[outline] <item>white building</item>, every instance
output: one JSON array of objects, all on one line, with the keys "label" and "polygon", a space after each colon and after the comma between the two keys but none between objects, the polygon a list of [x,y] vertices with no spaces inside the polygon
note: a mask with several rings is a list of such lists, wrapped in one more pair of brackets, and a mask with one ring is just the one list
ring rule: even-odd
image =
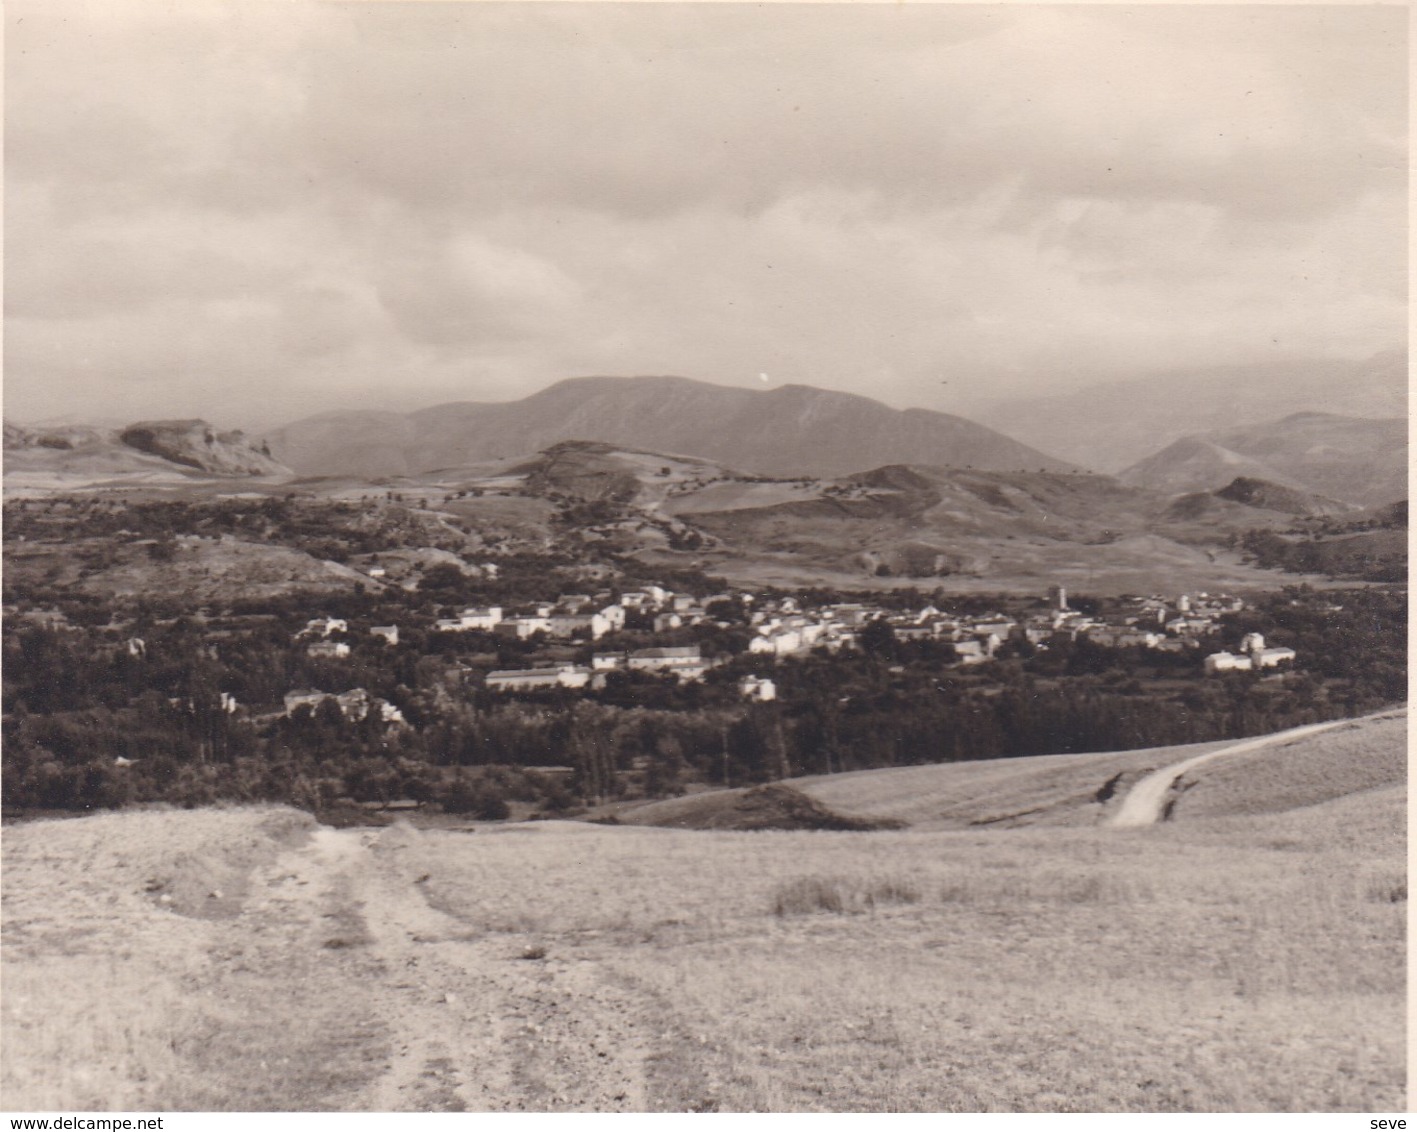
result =
[{"label": "white building", "polygon": [[492,630],[501,622],[503,615],[502,607],[491,606],[487,607],[467,607],[459,612],[458,619],[461,628],[465,630]]},{"label": "white building", "polygon": [[740,680],[738,686],[740,693],[744,698],[763,702],[776,700],[776,688],[774,683],[771,679],[758,677],[749,675]]},{"label": "white building", "polygon": [[803,636],[800,629],[781,628],[756,636],[749,642],[749,651],[755,653],[771,654],[777,656],[787,655],[801,650],[804,646]]},{"label": "white building", "polygon": [[1206,656],[1204,660],[1204,668],[1207,675],[1226,671],[1250,671],[1253,667],[1251,656],[1234,654],[1227,651],[1223,651]]},{"label": "white building", "polygon": [[626,659],[626,666],[631,670],[672,673],[682,680],[696,680],[701,678],[713,664],[701,657],[699,645],[688,646],[653,648],[638,650],[629,654]]},{"label": "white building", "polygon": [[513,691],[555,687],[582,688],[591,680],[591,671],[584,667],[564,665],[554,668],[515,670],[505,670],[489,672],[486,677],[486,688],[495,691]]},{"label": "white building", "polygon": [[527,639],[539,632],[550,634],[551,628],[551,620],[549,616],[517,616],[502,619],[495,627],[496,632],[521,639]]}]

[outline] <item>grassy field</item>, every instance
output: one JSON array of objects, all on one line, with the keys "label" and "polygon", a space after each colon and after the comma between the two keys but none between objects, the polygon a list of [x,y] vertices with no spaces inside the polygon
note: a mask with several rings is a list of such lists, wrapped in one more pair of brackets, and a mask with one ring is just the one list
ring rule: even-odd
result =
[{"label": "grassy field", "polygon": [[[476,833],[411,829],[319,831],[293,810],[136,813],[6,827],[3,1094],[7,1108],[695,1110],[744,1111],[1396,1111],[1404,1106],[1405,788],[1391,779],[1398,726],[1377,720],[1275,752],[1309,793],[1354,761],[1390,768],[1328,789],[1329,799],[1292,807],[1239,755],[1204,815],[1200,785],[1186,796],[1177,821],[1131,831],[1090,824],[855,832],[690,830],[552,822],[480,827]],[[1072,790],[1026,759],[972,769],[982,807],[988,773],[1001,806]],[[863,776],[807,785],[819,797],[837,788],[879,811],[910,793]],[[1081,756],[1088,782],[1125,756]]]}]

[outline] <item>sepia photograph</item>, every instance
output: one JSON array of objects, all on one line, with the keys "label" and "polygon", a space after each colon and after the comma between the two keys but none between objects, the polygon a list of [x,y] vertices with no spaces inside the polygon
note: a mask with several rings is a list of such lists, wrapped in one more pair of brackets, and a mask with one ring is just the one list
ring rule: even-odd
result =
[{"label": "sepia photograph", "polygon": [[705,0],[6,0],[4,5],[3,766],[0,781],[0,1109],[41,1130],[50,1116],[132,1114],[125,1132],[190,1132],[232,1114],[622,1114],[1403,1113],[1407,1106],[1408,8],[1401,4],[746,3]]}]

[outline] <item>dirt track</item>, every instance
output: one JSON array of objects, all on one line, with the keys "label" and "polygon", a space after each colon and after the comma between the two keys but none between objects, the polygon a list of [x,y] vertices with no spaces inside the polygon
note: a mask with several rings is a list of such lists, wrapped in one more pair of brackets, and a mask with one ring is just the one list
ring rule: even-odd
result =
[{"label": "dirt track", "polygon": [[[1199,755],[1156,771],[1139,780],[1132,788],[1107,824],[1115,828],[1135,828],[1151,825],[1159,821],[1174,784],[1186,773],[1202,765],[1221,758],[1285,744],[1301,738],[1342,727],[1350,727],[1359,722],[1350,718],[1303,726],[1259,737]],[[1385,712],[1368,718],[1389,714]]]},{"label": "dirt track", "polygon": [[380,1019],[385,1067],[344,1107],[365,1111],[641,1111],[651,1107],[643,1067],[648,1050],[641,1028],[647,1011],[631,992],[610,983],[593,960],[577,958],[528,958],[515,936],[489,935],[428,905],[418,874],[406,875],[401,860],[410,831],[396,827],[381,831],[319,829],[305,846],[286,852],[257,874],[248,906],[229,926],[236,935],[256,930],[293,948],[320,949],[323,969],[345,964],[344,990],[365,1014]]}]

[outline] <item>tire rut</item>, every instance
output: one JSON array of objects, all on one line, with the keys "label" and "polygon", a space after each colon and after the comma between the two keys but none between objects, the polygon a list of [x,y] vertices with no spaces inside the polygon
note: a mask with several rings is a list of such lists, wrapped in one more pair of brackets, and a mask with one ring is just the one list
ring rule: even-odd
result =
[{"label": "tire rut", "polygon": [[383,1020],[387,1048],[386,1067],[364,1088],[354,1109],[366,1111],[644,1111],[650,1105],[644,1063],[651,1050],[644,1039],[646,1005],[635,992],[613,983],[596,960],[578,955],[526,958],[528,941],[516,935],[489,934],[427,903],[419,875],[403,859],[401,839],[417,833],[396,827],[380,832],[320,829],[308,845],[283,856],[257,880],[264,897],[253,913],[280,923],[306,947],[326,947],[331,962],[350,962],[351,1003]]}]

